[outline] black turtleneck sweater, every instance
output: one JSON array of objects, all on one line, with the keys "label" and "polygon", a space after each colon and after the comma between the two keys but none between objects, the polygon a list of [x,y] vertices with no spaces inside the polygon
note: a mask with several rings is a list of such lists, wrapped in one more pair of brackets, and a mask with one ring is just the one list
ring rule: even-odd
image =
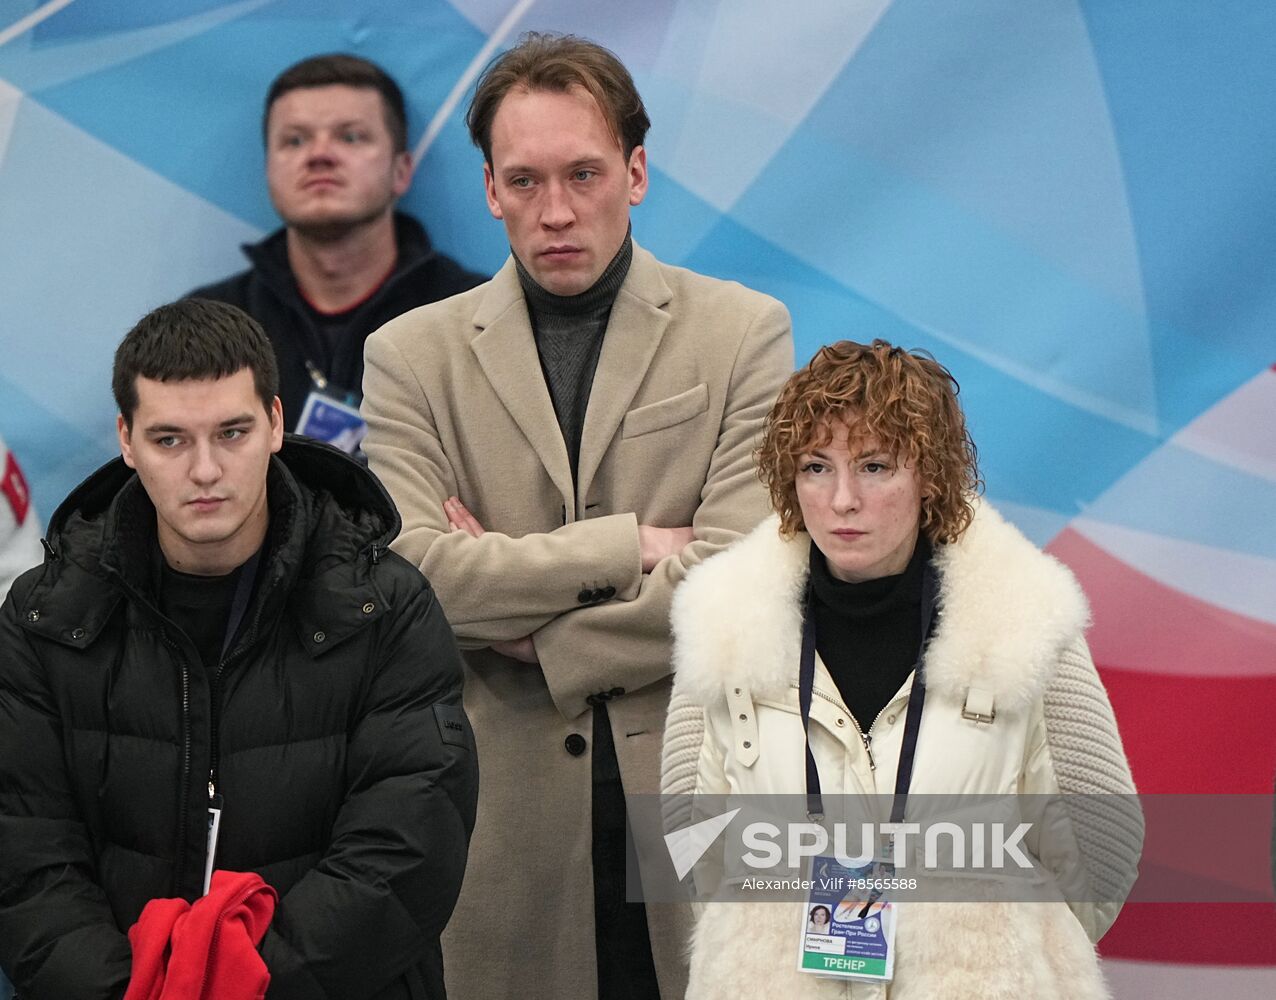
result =
[{"label": "black turtleneck sweater", "polygon": [[810,575],[817,650],[862,732],[866,734],[877,717],[903,684],[917,661],[922,641],[921,612],[924,570],[932,555],[931,544],[921,535],[903,573],[854,584],[838,580],[830,572],[825,557],[813,543],[810,548]]},{"label": "black turtleneck sweater", "polygon": [[576,477],[582,431],[591,388],[612,306],[629,270],[633,248],[631,236],[627,233],[622,245],[600,277],[590,288],[576,295],[562,296],[551,293],[538,284],[515,256],[517,271],[525,296],[542,369],[570,458],[573,477]]}]

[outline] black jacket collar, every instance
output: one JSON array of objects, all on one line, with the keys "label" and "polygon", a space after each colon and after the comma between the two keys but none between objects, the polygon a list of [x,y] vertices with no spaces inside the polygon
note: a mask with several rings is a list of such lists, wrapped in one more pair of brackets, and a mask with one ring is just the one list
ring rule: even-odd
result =
[{"label": "black jacket collar", "polygon": [[[297,286],[287,258],[287,231],[281,227],[256,244],[242,244],[241,249],[265,283],[283,299],[292,302],[298,301]],[[437,255],[423,226],[415,218],[395,211],[393,218],[397,251],[397,261],[392,275],[372,297],[373,301],[402,275],[425,265]]]},{"label": "black jacket collar", "polygon": [[[261,567],[256,599],[247,620],[252,623],[278,622],[289,601],[303,642],[316,656],[387,610],[368,572],[398,532],[401,520],[382,485],[364,468],[334,447],[288,434],[282,450],[272,458],[267,478],[271,516],[270,548]],[[27,599],[23,622],[28,629],[65,644],[83,648],[91,644],[123,599],[145,614],[158,618],[151,568],[156,544],[154,509],[135,473],[116,458],[92,474],[59,507],[50,522],[44,571]],[[247,628],[242,642],[251,644],[258,630]]]}]

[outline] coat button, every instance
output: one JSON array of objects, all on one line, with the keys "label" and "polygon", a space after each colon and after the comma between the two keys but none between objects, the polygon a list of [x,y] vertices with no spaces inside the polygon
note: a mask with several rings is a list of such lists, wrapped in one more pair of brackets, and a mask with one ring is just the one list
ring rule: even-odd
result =
[{"label": "coat button", "polygon": [[313,636],[313,641],[316,643],[323,643],[326,639],[326,634],[322,631],[317,631]]},{"label": "coat button", "polygon": [[26,613],[26,620],[31,623],[35,623],[39,621],[40,617],[40,610],[32,609]]},{"label": "coat button", "polygon": [[576,733],[572,733],[565,738],[564,745],[567,752],[573,756],[581,756],[585,751],[587,746],[585,738],[581,735]]},{"label": "coat button", "polygon": [[70,635],[72,639],[78,640],[84,638],[86,631],[82,627],[78,627],[71,630]]},{"label": "coat button", "polygon": [[609,585],[603,589],[602,594],[604,599],[609,600],[615,597],[616,591],[615,587]]},{"label": "coat button", "polygon": [[888,724],[893,724],[896,720],[896,716],[893,714],[887,716],[887,720]]},{"label": "coat button", "polygon": [[592,600],[592,590],[585,588],[580,591],[577,596],[578,602],[582,604],[589,604]]},{"label": "coat button", "polygon": [[836,721],[836,724],[840,727],[844,727],[846,723],[844,718],[839,717]]},{"label": "coat button", "polygon": [[370,614],[374,612],[376,607],[375,603],[371,602],[366,602],[362,607],[362,612],[365,614]]}]

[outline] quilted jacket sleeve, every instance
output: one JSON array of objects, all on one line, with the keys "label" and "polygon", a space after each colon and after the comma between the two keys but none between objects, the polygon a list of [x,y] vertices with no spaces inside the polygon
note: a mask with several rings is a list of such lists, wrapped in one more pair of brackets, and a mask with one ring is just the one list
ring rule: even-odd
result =
[{"label": "quilted jacket sleeve", "polygon": [[20,577],[0,610],[0,964],[25,1000],[104,1000],[122,995],[130,972],[130,948],[125,936],[117,927],[105,895],[96,881],[90,842],[65,768],[61,722],[37,652],[17,621],[20,598],[30,591],[37,570]]},{"label": "quilted jacket sleeve", "polygon": [[472,733],[461,703],[462,668],[455,642],[435,596],[414,571],[395,560],[396,590],[390,600],[399,609],[382,637],[361,715],[353,725],[347,750],[347,796],[337,815],[326,855],[282,898],[261,949],[272,977],[271,1000],[335,998],[350,1000],[376,995],[437,945],[460,891],[477,800],[477,760]]}]

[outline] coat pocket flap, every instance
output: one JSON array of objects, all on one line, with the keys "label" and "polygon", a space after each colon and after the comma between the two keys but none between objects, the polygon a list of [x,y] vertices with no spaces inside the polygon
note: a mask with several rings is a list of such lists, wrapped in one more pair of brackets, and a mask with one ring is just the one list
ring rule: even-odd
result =
[{"label": "coat pocket flap", "polygon": [[669,427],[690,419],[706,411],[709,403],[709,395],[706,383],[700,383],[692,388],[669,398],[645,405],[627,413],[622,423],[622,438],[629,438]]}]

